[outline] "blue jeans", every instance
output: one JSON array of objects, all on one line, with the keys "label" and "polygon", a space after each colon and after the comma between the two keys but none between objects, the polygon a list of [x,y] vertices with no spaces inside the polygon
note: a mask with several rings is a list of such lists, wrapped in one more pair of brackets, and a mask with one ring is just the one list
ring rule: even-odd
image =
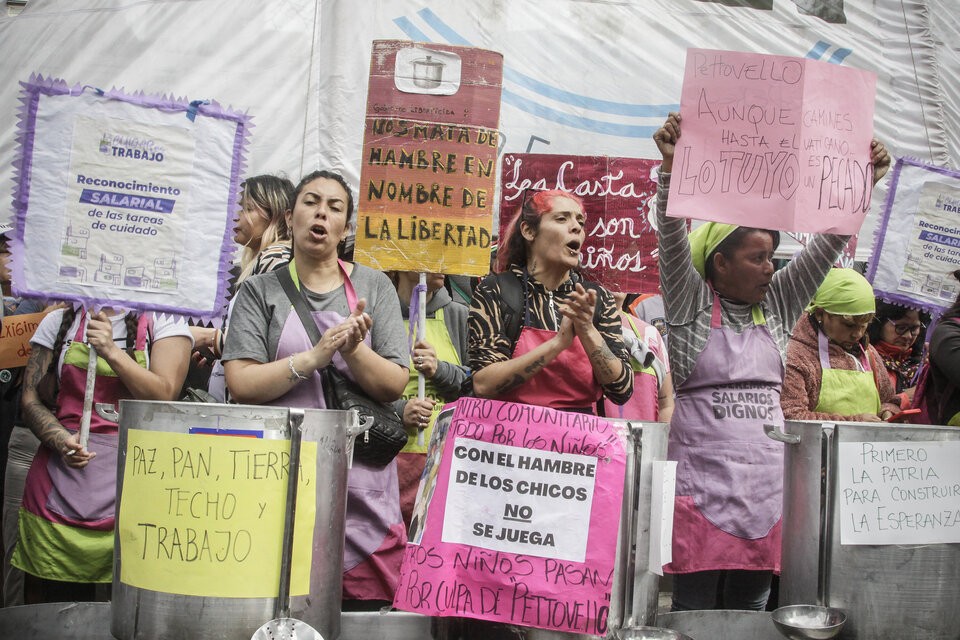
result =
[{"label": "blue jeans", "polygon": [[[763,611],[769,598],[772,575],[772,571],[726,570],[716,570],[673,575],[672,611],[715,609],[752,610]],[[719,587],[721,580],[723,586],[721,595]]]}]

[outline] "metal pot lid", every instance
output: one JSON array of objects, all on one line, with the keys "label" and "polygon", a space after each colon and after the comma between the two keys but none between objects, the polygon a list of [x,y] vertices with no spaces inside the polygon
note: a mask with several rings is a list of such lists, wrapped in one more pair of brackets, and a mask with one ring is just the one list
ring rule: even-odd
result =
[{"label": "metal pot lid", "polygon": [[431,55],[428,55],[424,58],[420,58],[412,60],[413,65],[420,65],[432,67],[441,67],[445,66],[445,63],[441,61],[437,61],[433,60]]}]

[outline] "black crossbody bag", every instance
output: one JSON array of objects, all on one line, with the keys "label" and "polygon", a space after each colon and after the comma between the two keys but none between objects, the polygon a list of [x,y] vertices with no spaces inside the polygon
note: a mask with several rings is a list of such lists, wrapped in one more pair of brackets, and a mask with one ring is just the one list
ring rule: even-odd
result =
[{"label": "black crossbody bag", "polygon": [[[357,410],[362,423],[364,417],[372,417],[375,424],[354,442],[354,456],[363,462],[382,467],[392,461],[409,440],[401,419],[391,406],[373,399],[355,382],[343,374],[331,363],[321,371],[326,408],[341,410]],[[295,285],[288,269],[282,268],[277,271],[279,279],[285,293],[291,302],[312,343],[317,344],[321,338],[320,332],[299,289]]]}]

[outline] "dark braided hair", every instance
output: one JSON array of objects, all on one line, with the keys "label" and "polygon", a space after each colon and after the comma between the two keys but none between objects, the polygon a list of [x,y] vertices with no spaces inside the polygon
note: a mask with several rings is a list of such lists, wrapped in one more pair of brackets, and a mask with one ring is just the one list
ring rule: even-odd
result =
[{"label": "dark braided hair", "polygon": [[51,374],[56,379],[60,379],[57,375],[57,366],[60,359],[59,355],[64,345],[66,338],[66,334],[76,316],[76,309],[72,307],[67,307],[63,313],[62,320],[55,339],[53,347],[53,356],[49,365],[47,373]]},{"label": "dark braided hair", "polygon": [[124,319],[126,332],[126,338],[125,351],[135,362],[136,360],[135,353],[136,341],[138,329],[139,315],[131,311],[126,314]]},{"label": "dark braided hair", "polygon": [[[66,341],[66,334],[76,317],[77,312],[75,308],[69,306],[64,311],[59,329],[57,333],[53,347],[53,356],[47,372],[59,378],[56,374],[57,366],[60,360],[60,353]],[[124,320],[126,332],[125,351],[132,359],[136,360],[135,353],[139,319],[139,315],[131,311],[126,314]]]}]

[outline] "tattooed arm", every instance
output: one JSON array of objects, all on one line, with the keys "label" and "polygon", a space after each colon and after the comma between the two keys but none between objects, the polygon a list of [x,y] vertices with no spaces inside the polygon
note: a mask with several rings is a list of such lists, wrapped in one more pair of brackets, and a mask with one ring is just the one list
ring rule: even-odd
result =
[{"label": "tattooed arm", "polygon": [[497,398],[527,381],[552,361],[573,341],[572,325],[567,322],[565,331],[563,325],[557,335],[528,352],[516,358],[512,357],[514,337],[507,336],[503,315],[503,307],[500,290],[495,278],[487,278],[476,288],[467,322],[470,365],[474,371],[473,382],[474,393],[479,397]]},{"label": "tattooed arm", "polygon": [[[615,404],[623,404],[631,397],[633,385],[633,371],[629,364],[629,355],[623,342],[619,316],[613,296],[603,290],[585,289],[580,283],[559,308],[565,323],[571,323],[590,360],[594,378],[603,388],[605,395]],[[595,322],[596,310],[600,309],[599,318]]]},{"label": "tattooed arm", "polygon": [[478,397],[497,398],[527,381],[557,357],[572,342],[573,332],[569,322],[561,324],[561,331],[555,336],[528,352],[518,357],[488,365],[474,374],[474,392]]},{"label": "tattooed arm", "polygon": [[78,433],[71,432],[64,428],[53,413],[41,401],[37,389],[54,356],[52,350],[32,342],[31,353],[26,366],[22,388],[21,406],[24,422],[40,440],[43,445],[60,454],[68,465],[75,468],[83,468],[96,454],[80,446]]}]

